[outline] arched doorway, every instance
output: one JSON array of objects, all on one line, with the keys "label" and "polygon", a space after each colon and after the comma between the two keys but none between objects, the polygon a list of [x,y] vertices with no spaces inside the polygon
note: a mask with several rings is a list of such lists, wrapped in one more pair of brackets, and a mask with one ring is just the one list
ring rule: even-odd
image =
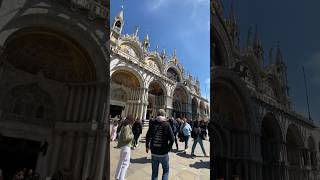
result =
[{"label": "arched doorway", "polygon": [[134,73],[127,70],[118,70],[114,72],[113,72],[111,76],[111,91],[110,114],[112,118],[118,116],[118,117],[122,116],[126,116],[130,114],[134,116],[134,117],[138,116],[139,113],[136,108],[135,103],[128,103],[129,99],[131,101],[135,101],[139,100],[139,93],[141,89],[141,83],[138,77]]},{"label": "arched doorway", "polygon": [[287,152],[287,158],[289,166],[288,168],[289,176],[289,180],[299,180],[304,179],[303,174],[303,172],[301,168],[306,162],[303,149],[304,149],[302,138],[300,134],[300,132],[297,126],[293,124],[290,124],[287,130],[286,139],[287,148],[286,146]]},{"label": "arched doorway", "polygon": [[[72,162],[76,159],[76,149],[83,148],[83,143],[73,144],[80,138],[75,135],[71,137],[65,135],[71,131],[54,126],[58,121],[60,124],[69,123],[90,122],[93,120],[98,121],[102,115],[102,108],[101,104],[106,96],[103,90],[106,86],[105,82],[99,87],[96,79],[102,78],[101,74],[97,74],[96,60],[93,60],[86,49],[81,45],[75,39],[61,31],[49,28],[41,27],[31,27],[18,30],[9,36],[6,40],[1,58],[6,72],[2,77],[3,80],[9,82],[6,87],[0,90],[0,97],[2,113],[0,130],[2,134],[0,149],[1,156],[0,159],[12,159],[9,161],[0,161],[0,167],[10,167],[4,170],[8,179],[24,165],[38,172],[43,176],[49,176],[58,169],[66,168],[70,168]],[[96,112],[90,109],[88,103],[84,103],[85,99],[91,99],[95,105]],[[41,153],[41,142],[49,143],[45,148],[48,153]],[[72,170],[77,171],[82,165],[78,165]],[[81,163],[84,152],[78,158]],[[82,130],[74,130],[74,134],[78,133]],[[102,99],[97,102],[92,100],[96,99]],[[48,166],[49,171],[43,169]],[[60,150],[53,147],[61,147]],[[54,156],[54,160],[48,160]],[[59,130],[59,134],[54,133]],[[69,150],[61,153],[65,149]],[[59,140],[60,136],[64,138]]]},{"label": "arched doorway", "polygon": [[188,98],[187,93],[183,88],[178,86],[174,91],[173,96],[173,102],[172,106],[173,108],[172,113],[172,117],[187,117],[189,115],[188,112]]},{"label": "arched doorway", "polygon": [[148,113],[147,117],[155,117],[158,109],[165,109],[166,99],[166,92],[164,87],[161,83],[157,81],[154,81],[150,83],[148,90]]},{"label": "arched doorway", "polygon": [[272,114],[268,114],[263,118],[262,122],[261,131],[261,150],[263,163],[263,167],[262,174],[263,180],[280,180],[284,179],[283,171],[281,171],[285,169],[281,169],[280,164],[281,160],[280,157],[282,142],[282,137],[281,128],[280,128],[278,123],[274,116]]},{"label": "arched doorway", "polygon": [[[213,102],[212,111],[213,122],[212,123],[215,127],[223,130],[224,134],[227,134],[225,141],[222,148],[225,153],[223,156],[220,156],[218,152],[213,152],[217,156],[213,159],[214,167],[212,167],[217,169],[212,170],[217,173],[213,176],[218,176],[223,177],[230,180],[233,175],[239,175],[242,179],[247,179],[248,170],[244,168],[249,163],[246,159],[249,145],[248,143],[247,145],[245,140],[248,135],[247,125],[248,123],[248,118],[246,112],[247,107],[244,102],[244,98],[240,94],[239,89],[227,82],[221,81],[215,81],[213,85],[214,92],[212,97]],[[209,144],[214,151],[215,142]]]}]

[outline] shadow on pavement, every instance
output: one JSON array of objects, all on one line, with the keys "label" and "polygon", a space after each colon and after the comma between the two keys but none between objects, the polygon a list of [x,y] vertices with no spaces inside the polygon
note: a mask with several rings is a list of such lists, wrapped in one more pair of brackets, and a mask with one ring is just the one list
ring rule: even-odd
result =
[{"label": "shadow on pavement", "polygon": [[175,154],[181,157],[187,158],[191,158],[193,157],[189,154],[188,154],[184,151],[182,152],[178,152]]},{"label": "shadow on pavement", "polygon": [[151,159],[147,159],[146,157],[141,157],[143,158],[131,159],[130,162],[133,163],[144,164],[151,163]]},{"label": "shadow on pavement", "polygon": [[201,160],[198,162],[196,162],[193,164],[188,165],[193,168],[200,169],[201,168],[210,169],[210,161],[205,161]]}]

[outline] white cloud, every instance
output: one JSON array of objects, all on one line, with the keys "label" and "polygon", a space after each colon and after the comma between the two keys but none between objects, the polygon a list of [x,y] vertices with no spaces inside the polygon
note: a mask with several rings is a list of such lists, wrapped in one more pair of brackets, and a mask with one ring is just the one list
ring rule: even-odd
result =
[{"label": "white cloud", "polygon": [[160,8],[164,6],[169,2],[171,1],[168,0],[152,0],[148,5],[148,10],[152,11],[156,11],[160,9]]}]

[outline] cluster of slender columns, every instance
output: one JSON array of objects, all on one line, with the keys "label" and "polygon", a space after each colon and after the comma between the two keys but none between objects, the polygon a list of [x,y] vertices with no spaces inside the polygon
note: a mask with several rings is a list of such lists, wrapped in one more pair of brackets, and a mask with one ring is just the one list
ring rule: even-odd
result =
[{"label": "cluster of slender columns", "polygon": [[147,107],[148,90],[145,88],[137,88],[139,89],[134,89],[131,91],[129,99],[125,107],[125,111],[124,115],[127,116],[127,115],[131,115],[135,118],[141,119],[145,119],[146,115]]},{"label": "cluster of slender columns", "polygon": [[47,165],[48,163],[47,175],[51,176],[58,170],[67,170],[77,179],[83,180],[90,176],[96,179],[102,179],[102,177],[104,170],[107,139],[107,131],[103,125],[106,122],[104,114],[108,106],[105,100],[107,96],[107,91],[105,83],[93,83],[95,84],[71,85],[66,85],[65,88],[66,94],[66,109],[64,119],[65,117],[67,123],[74,123],[74,127],[78,127],[79,123],[84,124],[91,124],[85,129],[81,130],[77,128],[73,130],[68,128],[65,129],[65,122],[61,122],[62,128],[58,127],[53,130],[53,134],[50,135],[50,139],[47,158],[48,160]]}]

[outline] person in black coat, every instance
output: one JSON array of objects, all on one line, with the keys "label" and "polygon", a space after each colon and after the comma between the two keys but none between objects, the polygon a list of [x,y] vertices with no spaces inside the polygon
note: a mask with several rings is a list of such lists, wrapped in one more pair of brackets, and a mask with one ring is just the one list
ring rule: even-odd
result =
[{"label": "person in black coat", "polygon": [[142,132],[142,125],[141,121],[137,118],[132,127],[132,131],[134,136],[133,146],[132,149],[136,148],[138,144],[138,140],[140,135]]},{"label": "person in black coat", "polygon": [[174,118],[170,118],[169,121],[171,127],[174,135],[174,138],[176,146],[177,151],[179,151],[178,144],[177,135],[179,131],[180,127],[178,122]]},{"label": "person in black coat", "polygon": [[191,135],[194,140],[193,147],[192,145],[191,155],[194,156],[195,156],[194,154],[195,148],[197,144],[198,143],[199,143],[201,148],[204,155],[205,156],[207,156],[203,143],[204,138],[205,139],[202,129],[201,129],[198,121],[195,121],[194,123],[194,127],[192,129]]}]

